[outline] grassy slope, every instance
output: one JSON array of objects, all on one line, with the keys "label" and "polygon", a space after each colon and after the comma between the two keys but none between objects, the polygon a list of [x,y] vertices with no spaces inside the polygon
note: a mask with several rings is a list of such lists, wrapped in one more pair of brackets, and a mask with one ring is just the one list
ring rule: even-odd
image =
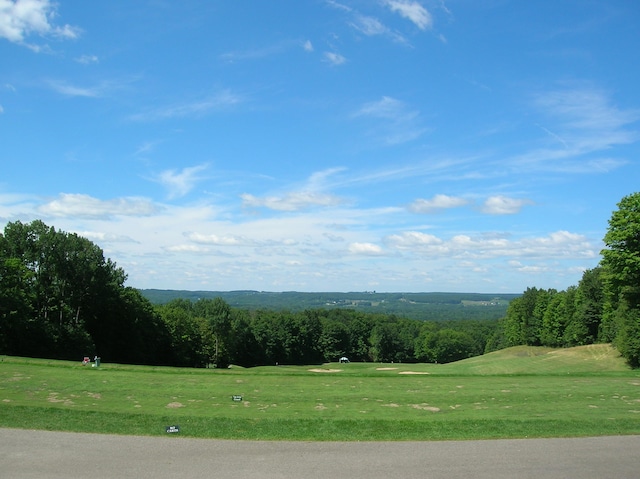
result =
[{"label": "grassy slope", "polygon": [[[446,365],[353,363],[345,365],[329,364],[316,367],[288,366],[222,370],[201,370],[145,367],[104,364],[99,370],[66,362],[4,357],[0,365],[0,422],[2,426],[113,433],[159,435],[167,425],[180,424],[182,435],[197,437],[314,440],[414,440],[601,435],[640,433],[640,372],[630,370],[613,348],[605,344],[563,350],[517,347]],[[242,395],[242,402],[233,402],[231,395]]]}]

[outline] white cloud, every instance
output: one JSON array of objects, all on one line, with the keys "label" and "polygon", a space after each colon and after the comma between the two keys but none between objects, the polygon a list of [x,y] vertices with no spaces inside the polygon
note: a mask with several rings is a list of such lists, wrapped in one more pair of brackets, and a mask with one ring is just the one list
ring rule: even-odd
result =
[{"label": "white cloud", "polygon": [[173,169],[163,171],[154,178],[154,181],[164,186],[168,191],[168,198],[173,199],[185,196],[195,187],[196,183],[202,180],[200,173],[208,169],[208,165],[205,164],[196,166],[184,168],[180,171]]},{"label": "white cloud", "polygon": [[42,205],[38,208],[39,212],[45,215],[59,217],[94,218],[106,218],[114,216],[150,216],[162,209],[149,200],[142,198],[119,198],[111,200],[102,200],[83,194],[61,194],[59,198]]},{"label": "white cloud", "polygon": [[346,58],[343,56],[337,53],[333,52],[325,52],[324,55],[325,61],[335,66],[338,66],[343,64],[346,63]]},{"label": "white cloud", "polygon": [[512,198],[500,195],[492,196],[486,199],[481,209],[482,212],[486,214],[497,215],[509,215],[518,213],[522,208],[523,206],[533,203],[529,200]]},{"label": "white cloud", "polygon": [[186,244],[181,244],[179,245],[168,246],[164,248],[167,251],[174,253],[208,253],[210,249],[201,246]]},{"label": "white cloud", "polygon": [[0,0],[0,37],[19,44],[23,44],[37,51],[40,47],[24,42],[32,33],[44,37],[68,39],[74,39],[78,37],[81,29],[67,24],[60,26],[54,25],[49,21],[56,17],[57,4],[47,0]]},{"label": "white cloud", "polygon": [[93,231],[76,231],[75,233],[94,242],[107,243],[138,243],[130,237],[126,235]]},{"label": "white cloud", "polygon": [[409,250],[428,248],[433,251],[445,252],[447,248],[443,240],[433,235],[423,233],[414,231],[404,232],[405,233],[391,235],[385,238],[385,242],[391,246],[400,249],[411,249]]},{"label": "white cloud", "polygon": [[439,194],[428,200],[424,199],[418,199],[409,205],[409,210],[415,213],[427,214],[436,212],[440,210],[445,209],[460,207],[468,204],[468,200],[460,197],[456,197],[440,194]]},{"label": "white cloud", "polygon": [[348,250],[351,254],[357,255],[372,256],[379,256],[384,254],[383,249],[378,245],[372,243],[364,242],[354,242],[349,245]]},{"label": "white cloud", "polygon": [[502,257],[509,258],[558,258],[585,259],[597,257],[598,252],[583,235],[562,231],[554,232],[546,236],[525,238],[513,240],[503,237],[482,234],[476,237],[463,234],[455,235],[449,239],[445,240],[436,236],[414,231],[410,231],[387,236],[384,240],[388,246],[418,256],[433,259],[447,259],[451,258],[485,260]]},{"label": "white cloud", "polygon": [[331,186],[328,180],[334,175],[344,170],[344,168],[331,168],[321,171],[315,172],[308,178],[304,184],[290,191],[276,195],[269,195],[261,197],[246,193],[241,195],[242,203],[244,207],[255,208],[266,208],[279,211],[298,211],[316,207],[328,207],[337,206],[345,203],[344,199],[335,195],[324,192]]},{"label": "white cloud", "polygon": [[229,235],[225,235],[221,236],[216,234],[191,233],[187,235],[188,239],[196,243],[221,246],[240,246],[255,245],[255,242],[241,236]]},{"label": "white cloud", "polygon": [[403,17],[409,20],[422,30],[428,29],[432,27],[433,21],[432,17],[428,10],[418,2],[409,0],[385,0],[386,6]]},{"label": "white cloud", "polygon": [[309,40],[308,40],[303,43],[303,49],[308,52],[313,52],[314,50],[314,48],[312,42]]}]

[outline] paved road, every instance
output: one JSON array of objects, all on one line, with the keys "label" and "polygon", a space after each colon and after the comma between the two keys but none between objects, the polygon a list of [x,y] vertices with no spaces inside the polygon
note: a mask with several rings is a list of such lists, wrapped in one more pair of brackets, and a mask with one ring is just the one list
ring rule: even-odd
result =
[{"label": "paved road", "polygon": [[370,443],[302,442],[267,442],[200,440],[169,436],[160,438],[69,433],[8,429],[0,429],[0,478],[20,479],[187,478],[225,477],[237,479],[276,478],[316,479],[320,478],[343,479],[422,478],[472,479],[622,478],[627,479],[640,477],[640,436],[584,438],[576,439],[535,439],[478,441]]}]

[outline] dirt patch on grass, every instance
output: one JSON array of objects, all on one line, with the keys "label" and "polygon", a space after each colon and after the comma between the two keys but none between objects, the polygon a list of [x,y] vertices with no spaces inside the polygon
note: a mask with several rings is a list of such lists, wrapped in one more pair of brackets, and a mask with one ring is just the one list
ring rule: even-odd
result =
[{"label": "dirt patch on grass", "polygon": [[410,406],[416,409],[432,412],[440,412],[440,408],[432,406],[429,405],[425,403],[420,403],[422,404],[413,404]]},{"label": "dirt patch on grass", "polygon": [[315,368],[313,369],[309,369],[310,372],[327,373],[335,373],[343,371],[340,369],[327,369],[319,368]]},{"label": "dirt patch on grass", "polygon": [[185,406],[182,403],[178,402],[172,402],[166,405],[167,408],[180,408]]}]

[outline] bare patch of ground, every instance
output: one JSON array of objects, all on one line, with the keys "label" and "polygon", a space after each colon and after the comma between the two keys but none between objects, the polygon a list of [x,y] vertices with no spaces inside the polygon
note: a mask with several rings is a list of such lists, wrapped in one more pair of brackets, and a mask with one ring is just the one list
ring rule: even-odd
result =
[{"label": "bare patch of ground", "polygon": [[178,402],[172,402],[166,405],[167,408],[180,408],[185,406],[182,403]]},{"label": "bare patch of ground", "polygon": [[432,412],[439,412],[440,408],[432,406],[429,405],[425,403],[420,403],[422,404],[413,404],[411,405],[413,408]]}]

